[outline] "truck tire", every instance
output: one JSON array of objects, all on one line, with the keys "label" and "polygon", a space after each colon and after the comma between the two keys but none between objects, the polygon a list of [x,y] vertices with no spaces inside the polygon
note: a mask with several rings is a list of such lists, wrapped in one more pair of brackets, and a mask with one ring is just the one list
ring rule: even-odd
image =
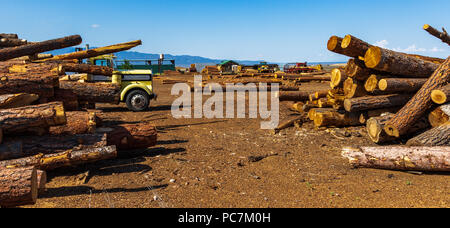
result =
[{"label": "truck tire", "polygon": [[145,92],[140,90],[134,90],[129,93],[126,98],[126,104],[129,110],[136,112],[140,112],[144,111],[148,109],[150,103],[150,99],[149,95]]}]

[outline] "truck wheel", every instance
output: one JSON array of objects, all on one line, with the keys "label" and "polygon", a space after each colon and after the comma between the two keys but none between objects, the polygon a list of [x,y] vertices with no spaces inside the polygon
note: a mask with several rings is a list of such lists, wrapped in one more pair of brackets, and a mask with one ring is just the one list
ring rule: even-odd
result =
[{"label": "truck wheel", "polygon": [[126,98],[126,102],[128,109],[132,110],[130,111],[139,112],[144,111],[148,109],[150,103],[150,99],[149,95],[145,92],[140,90],[134,90],[136,91],[132,91],[128,94]]}]

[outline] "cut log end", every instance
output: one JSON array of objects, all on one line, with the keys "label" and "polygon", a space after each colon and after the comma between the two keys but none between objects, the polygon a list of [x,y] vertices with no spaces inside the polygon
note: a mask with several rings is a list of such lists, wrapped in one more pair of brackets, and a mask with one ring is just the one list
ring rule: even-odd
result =
[{"label": "cut log end", "polygon": [[369,68],[375,68],[381,61],[382,56],[381,49],[378,47],[374,46],[370,48],[369,49],[364,58],[366,66]]},{"label": "cut log end", "polygon": [[327,44],[327,46],[328,50],[332,51],[336,50],[336,49],[339,45],[340,38],[336,36],[332,36],[329,40]]},{"label": "cut log end", "polygon": [[447,96],[443,91],[439,90],[434,90],[433,92],[432,90],[431,96],[432,100],[437,104],[443,104],[447,102],[448,100]]},{"label": "cut log end", "polygon": [[394,127],[393,125],[387,124],[384,129],[387,134],[394,137],[399,138],[400,136],[399,130]]},{"label": "cut log end", "polygon": [[343,40],[341,46],[341,47],[345,49],[346,48],[350,45],[352,38],[352,36],[350,35],[346,35]]},{"label": "cut log end", "polygon": [[364,85],[366,91],[369,92],[374,92],[378,87],[378,76],[376,75],[371,75],[366,81]]},{"label": "cut log end", "polygon": [[388,85],[387,80],[385,79],[381,79],[378,84],[378,86],[381,91],[385,91],[387,89]]}]

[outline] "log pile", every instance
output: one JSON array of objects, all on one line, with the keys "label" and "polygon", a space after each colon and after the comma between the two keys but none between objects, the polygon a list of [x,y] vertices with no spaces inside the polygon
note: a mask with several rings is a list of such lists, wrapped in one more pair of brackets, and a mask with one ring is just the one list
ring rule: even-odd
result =
[{"label": "log pile", "polygon": [[[131,125],[102,126],[102,121],[97,112],[80,110],[82,103],[119,103],[120,85],[109,83],[88,82],[89,75],[99,75],[110,76],[114,73],[112,68],[77,63],[79,59],[94,57],[100,55],[129,49],[142,43],[138,41],[57,56],[44,55],[43,52],[77,45],[81,43],[81,37],[77,35],[41,42],[28,42],[21,40],[15,34],[0,34],[0,190],[0,207],[13,207],[34,204],[40,194],[45,193],[46,172],[59,168],[68,167],[115,158],[119,152],[134,149],[144,149],[157,145],[157,133],[155,127],[147,123]],[[79,77],[65,74],[70,72],[88,74],[84,77]]]}]

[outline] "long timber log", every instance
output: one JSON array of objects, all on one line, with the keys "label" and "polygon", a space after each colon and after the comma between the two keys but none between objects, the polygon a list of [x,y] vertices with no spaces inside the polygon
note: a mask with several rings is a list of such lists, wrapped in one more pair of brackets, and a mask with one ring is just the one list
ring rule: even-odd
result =
[{"label": "long timber log", "polygon": [[[440,146],[450,146],[450,122],[447,122],[447,123],[440,126],[434,128],[415,137],[409,140],[407,143],[408,146],[431,146],[435,147]],[[450,150],[446,151],[449,152]]]},{"label": "long timber log", "polygon": [[371,45],[366,42],[359,39],[351,35],[346,35],[341,44],[341,46],[343,50],[346,54],[347,56],[352,57],[358,58],[359,57],[363,57],[367,51],[371,46]]},{"label": "long timber log", "polygon": [[427,79],[413,78],[385,78],[380,80],[379,79],[378,88],[382,91],[388,93],[414,93],[420,90],[425,83],[426,83]]},{"label": "long timber log", "polygon": [[27,56],[45,52],[64,48],[73,46],[78,45],[82,42],[82,38],[78,35],[73,35],[75,36],[70,36],[58,39],[51,40],[15,47],[0,49],[0,61],[4,61],[24,56]]},{"label": "long timber log", "polygon": [[38,190],[39,190],[37,174],[37,169],[34,167],[24,167],[26,168],[6,169],[0,169],[0,207],[13,207],[26,205],[35,204],[38,196]]},{"label": "long timber log", "polygon": [[97,75],[112,76],[113,72],[113,68],[109,67],[99,66],[86,64],[66,63],[65,63],[60,65],[58,70],[61,75],[66,74],[66,72],[86,73],[88,74]]},{"label": "long timber log", "polygon": [[60,88],[63,89],[71,90],[78,96],[78,100],[81,101],[93,103],[109,103],[118,104],[120,100],[120,86],[115,84],[109,83],[87,83],[67,81],[60,81]]},{"label": "long timber log", "polygon": [[425,24],[423,28],[425,30],[432,35],[439,39],[443,42],[449,45],[450,45],[450,37],[448,33],[443,28],[443,32],[441,32],[431,26],[427,24]]},{"label": "long timber log", "polygon": [[17,107],[27,106],[31,104],[39,99],[39,95],[22,93],[20,94],[10,94],[0,95],[0,109],[19,108]]},{"label": "long timber log", "polygon": [[39,76],[33,76],[33,74],[0,74],[0,94],[5,94],[26,93],[35,94],[39,96],[39,98],[49,98],[54,96],[55,83],[57,83],[58,77],[55,73],[45,73]]},{"label": "long timber log", "polygon": [[97,116],[95,112],[84,112],[80,111],[78,112],[66,112],[66,116],[67,122],[65,125],[57,126],[50,127],[49,131],[51,135],[69,135],[90,134],[95,133],[96,128],[97,126],[97,122],[101,122]]},{"label": "long timber log", "polygon": [[345,100],[344,103],[345,110],[349,112],[354,112],[370,110],[375,109],[387,108],[401,106],[407,103],[411,98],[413,96],[408,94],[404,95],[405,94],[399,95],[395,94],[393,95],[371,96],[354,98]]},{"label": "long timber log", "polygon": [[431,98],[431,94],[433,90],[447,84],[450,80],[450,56],[433,74],[415,96],[385,125],[385,130],[388,134],[392,136],[399,137],[405,134],[412,125],[418,120],[431,108],[433,103]]},{"label": "long timber log", "polygon": [[332,126],[337,127],[358,126],[362,125],[359,120],[360,114],[358,113],[340,113],[334,110],[330,111],[328,111],[320,113],[315,113],[314,123],[316,127],[328,127]]},{"label": "long timber log", "polygon": [[96,133],[106,134],[107,140],[107,145],[115,145],[118,150],[144,149],[155,146],[157,143],[157,132],[155,127],[149,124],[142,123],[144,124],[128,124],[120,125],[110,128],[98,128]]},{"label": "long timber log", "polygon": [[349,160],[350,164],[356,167],[383,169],[409,171],[433,171],[446,172],[450,171],[450,152],[450,147],[404,147],[397,146],[393,147],[376,147],[344,148],[341,155]]}]

